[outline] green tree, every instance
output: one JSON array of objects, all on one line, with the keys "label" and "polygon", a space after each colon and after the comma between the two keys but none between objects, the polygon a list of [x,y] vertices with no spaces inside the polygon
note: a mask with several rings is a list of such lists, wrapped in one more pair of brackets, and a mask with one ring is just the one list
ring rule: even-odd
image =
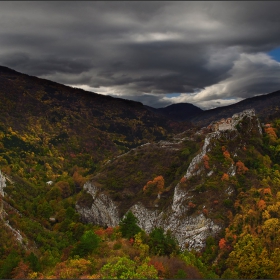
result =
[{"label": "green tree", "polygon": [[171,231],[169,230],[167,230],[165,237],[165,254],[169,256],[173,253],[179,253],[179,245],[177,240],[172,235]]},{"label": "green tree", "polygon": [[151,253],[157,255],[164,255],[165,245],[165,241],[164,230],[161,228],[156,228],[150,233],[149,238],[148,245],[149,245]]},{"label": "green tree", "polygon": [[133,214],[130,210],[126,215],[121,221],[119,225],[120,225],[120,230],[124,238],[130,238],[134,237],[134,235],[141,231],[141,229],[137,224],[138,220]]},{"label": "green tree", "polygon": [[136,266],[135,262],[131,260],[126,257],[118,257],[112,262],[108,263],[101,268],[101,274],[104,279],[112,278],[115,279],[131,279],[135,278],[135,274]]},{"label": "green tree", "polygon": [[41,267],[38,259],[36,255],[32,252],[31,252],[29,256],[26,259],[29,263],[32,270],[36,272],[40,271],[41,269]]},{"label": "green tree", "polygon": [[73,250],[72,254],[74,255],[78,255],[81,257],[83,257],[97,249],[99,245],[101,240],[100,239],[93,231],[89,230],[90,231],[86,231],[82,236],[80,242],[79,241]]},{"label": "green tree", "polygon": [[16,251],[12,251],[6,258],[2,263],[1,267],[0,268],[0,279],[6,279],[11,278],[11,273],[14,268],[17,267],[18,264],[20,260],[20,258],[17,252]]},{"label": "green tree", "polygon": [[178,253],[178,244],[176,240],[172,236],[170,231],[169,231],[165,234],[163,229],[161,228],[155,228],[150,234],[148,244],[150,248],[150,252],[153,254],[158,255],[170,255],[174,252]]},{"label": "green tree", "polygon": [[133,261],[126,257],[116,257],[112,262],[108,263],[101,268],[101,274],[103,279],[157,279],[157,271],[154,266],[150,265],[147,264],[148,259],[143,262],[140,266],[137,266],[136,262]]}]

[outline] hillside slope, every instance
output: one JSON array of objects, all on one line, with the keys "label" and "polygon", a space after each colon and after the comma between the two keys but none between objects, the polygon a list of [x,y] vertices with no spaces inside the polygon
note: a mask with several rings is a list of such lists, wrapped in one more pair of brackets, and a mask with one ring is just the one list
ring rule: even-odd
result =
[{"label": "hillside slope", "polygon": [[[0,111],[0,123],[1,139],[0,156],[5,157],[4,166],[9,165],[13,171],[18,171],[20,167],[23,168],[24,176],[28,178],[34,176],[36,181],[41,175],[41,181],[53,180],[64,172],[70,173],[73,166],[83,167],[88,174],[93,173],[97,166],[105,160],[129,150],[131,148],[149,142],[167,138],[173,131],[181,131],[191,125],[186,123],[180,124],[147,110],[141,103],[97,94],[65,86],[60,84],[19,73],[5,67],[0,67]],[[28,160],[32,162],[32,168],[26,164]]]},{"label": "hillside slope", "polygon": [[227,106],[215,108],[216,109],[206,110],[195,115],[191,116],[187,119],[197,125],[201,126],[205,126],[213,121],[221,119],[230,117],[234,114],[242,111],[248,109],[254,109],[258,117],[260,118],[261,122],[268,122],[269,120],[280,116],[280,90],[275,92],[271,93],[246,99],[237,103]]}]

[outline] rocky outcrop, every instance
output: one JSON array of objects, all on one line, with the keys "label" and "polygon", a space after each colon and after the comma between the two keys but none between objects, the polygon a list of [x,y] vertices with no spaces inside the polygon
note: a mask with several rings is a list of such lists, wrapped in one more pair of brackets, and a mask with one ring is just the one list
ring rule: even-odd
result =
[{"label": "rocky outcrop", "polygon": [[[133,213],[138,219],[138,223],[141,228],[147,232],[151,232],[154,227],[161,227],[166,231],[170,229],[177,239],[181,248],[185,248],[186,244],[191,249],[201,250],[205,245],[206,238],[210,235],[216,235],[221,229],[221,227],[215,224],[211,219],[207,218],[202,214],[190,215],[188,213],[189,208],[188,203],[192,197],[189,193],[181,189],[178,184],[175,189],[172,205],[165,211],[153,210],[148,209],[140,203],[137,203],[130,208]],[[94,200],[91,207],[87,208],[76,205],[76,208],[84,221],[103,226],[114,226],[118,225],[120,220],[118,208],[112,200],[98,189],[93,183],[88,182],[84,185],[84,189],[91,194]]]},{"label": "rocky outcrop", "polygon": [[139,203],[135,205],[130,209],[137,218],[139,222],[139,226],[147,232],[151,232],[154,227],[162,227],[165,231],[170,230],[178,241],[180,247],[183,249],[187,247],[190,249],[201,250],[205,245],[206,240],[208,236],[214,236],[221,230],[220,226],[215,224],[211,219],[207,218],[202,214],[188,215],[188,206],[184,206],[190,197],[186,192],[179,192],[177,187],[177,193],[174,197],[173,204],[167,211],[161,212],[157,210],[153,211],[146,209],[143,205]]},{"label": "rocky outcrop", "polygon": [[194,157],[190,164],[186,173],[184,177],[189,178],[192,176],[197,175],[199,175],[201,171],[200,169],[197,169],[198,164],[200,164],[201,163],[203,158],[209,150],[210,150],[209,145],[212,139],[217,138],[219,138],[221,134],[219,131],[217,131],[215,132],[209,133],[205,138],[204,144],[201,151],[198,155]]},{"label": "rocky outcrop", "polygon": [[6,211],[4,210],[4,205],[6,205],[5,207],[7,207],[11,208],[19,214],[19,211],[14,208],[11,206],[6,202],[2,200],[1,196],[4,197],[5,193],[4,194],[4,189],[6,186],[6,181],[7,181],[12,184],[14,183],[10,177],[2,172],[0,171],[0,218],[4,223],[4,224],[13,234],[15,238],[23,247],[26,251],[27,248],[23,241],[23,238],[20,231],[18,229],[14,229],[9,223],[9,220],[5,220],[5,217],[8,218],[8,215]]},{"label": "rocky outcrop", "polygon": [[[18,242],[22,245],[25,250],[27,249],[27,248],[23,241],[24,240],[22,234],[21,236],[21,232],[17,229],[15,229],[10,225],[8,220],[6,221],[5,222],[5,226],[12,232],[14,236],[17,241]],[[25,242],[27,242],[26,239]]]},{"label": "rocky outcrop", "polygon": [[79,213],[84,221],[103,226],[117,226],[120,220],[119,217],[119,212],[117,207],[110,197],[105,194],[100,192],[98,188],[91,182],[86,182],[83,187],[88,193],[92,195],[93,199],[92,206],[89,208],[80,206],[76,203],[76,208]]},{"label": "rocky outcrop", "polygon": [[6,178],[2,173],[0,169],[0,195],[3,196],[4,196],[4,189],[6,186]]},{"label": "rocky outcrop", "polygon": [[[223,136],[227,137],[225,132],[235,130],[237,126],[243,118],[248,117],[250,120],[250,126],[247,130],[248,133],[250,133],[255,124],[252,121],[253,118],[256,118],[256,124],[259,134],[262,135],[262,131],[261,126],[259,120],[255,117],[255,109],[249,109],[242,112],[234,114],[230,120],[230,125],[225,122],[228,120],[222,120],[218,122],[215,122],[209,125],[210,128],[217,123],[220,125],[217,127],[215,132],[209,133],[205,136],[204,144],[199,154],[193,158],[184,177],[189,178],[192,176],[200,174],[202,170],[197,168],[201,163],[206,153],[211,151],[210,143],[213,139],[217,139]],[[232,165],[228,172],[228,176],[235,176],[236,172],[235,171],[235,166]],[[212,176],[212,172],[210,171],[208,176]],[[224,125],[224,121],[225,123],[226,125]]]}]

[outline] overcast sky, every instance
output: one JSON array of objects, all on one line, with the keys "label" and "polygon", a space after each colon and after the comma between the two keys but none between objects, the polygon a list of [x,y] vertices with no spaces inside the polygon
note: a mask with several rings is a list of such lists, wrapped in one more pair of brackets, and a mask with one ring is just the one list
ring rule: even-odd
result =
[{"label": "overcast sky", "polygon": [[173,103],[188,102],[205,109],[231,104],[246,98],[275,91],[280,89],[280,2],[207,2],[173,2],[169,1],[145,2],[112,2],[54,1],[44,2],[38,1],[26,2],[0,1],[0,65],[6,66],[21,72],[99,93],[135,100],[154,107],[164,107]]}]

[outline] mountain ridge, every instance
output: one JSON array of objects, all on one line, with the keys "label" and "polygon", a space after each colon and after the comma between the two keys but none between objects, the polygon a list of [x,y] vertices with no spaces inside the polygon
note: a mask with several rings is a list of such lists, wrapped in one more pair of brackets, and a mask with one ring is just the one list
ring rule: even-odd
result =
[{"label": "mountain ridge", "polygon": [[268,115],[279,114],[280,108],[280,90],[274,92],[252,97],[246,99],[230,105],[216,108],[204,111],[199,114],[190,117],[188,120],[196,124],[196,125],[205,126],[209,124],[213,121],[218,119],[231,117],[235,113],[237,113],[247,109],[255,109],[256,113],[261,119],[263,121],[268,121]]},{"label": "mountain ridge", "polygon": [[175,103],[177,104],[172,104],[167,106],[163,108],[154,108],[147,106],[145,106],[154,112],[159,113],[165,116],[175,120],[178,121],[184,121],[189,120],[192,116],[200,113],[204,111],[203,110],[196,106],[190,103]]},{"label": "mountain ridge", "polygon": [[[5,82],[1,76],[4,74],[11,81],[15,79],[15,75],[19,75],[23,77],[28,77],[28,79],[38,82],[49,84],[51,92],[53,86],[55,86],[72,91],[73,95],[78,93],[84,96],[90,96],[93,98],[104,100],[101,102],[114,101],[119,104],[125,104],[131,107],[142,108],[144,111],[144,108],[160,117],[168,118],[169,120],[178,121],[187,121],[199,126],[206,126],[215,120],[229,117],[235,113],[248,109],[254,108],[257,114],[263,121],[267,121],[266,116],[274,114],[274,113],[279,114],[280,102],[280,90],[274,92],[247,98],[234,104],[229,105],[207,110],[203,110],[196,106],[190,103],[180,103],[172,104],[162,108],[154,108],[137,101],[130,100],[117,97],[113,97],[96,93],[78,88],[74,88],[69,86],[63,85],[59,83],[21,73],[4,66],[0,66],[0,76],[1,82]],[[8,73],[12,76],[7,76]]]}]

